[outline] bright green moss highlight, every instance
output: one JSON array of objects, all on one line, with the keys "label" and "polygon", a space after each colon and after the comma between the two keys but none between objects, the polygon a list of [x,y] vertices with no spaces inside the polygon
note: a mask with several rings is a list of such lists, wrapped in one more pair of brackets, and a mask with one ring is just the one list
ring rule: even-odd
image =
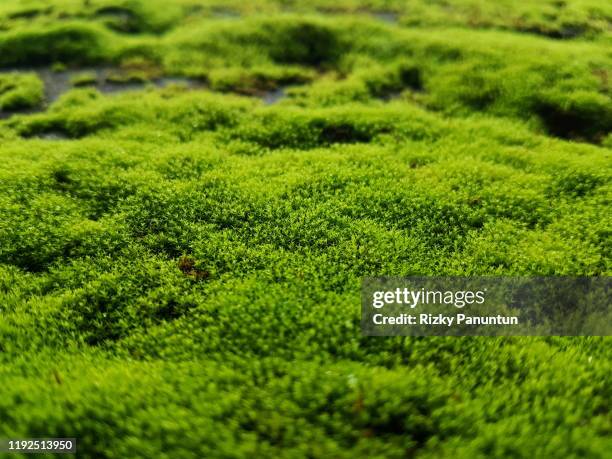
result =
[{"label": "bright green moss highlight", "polygon": [[[55,0],[51,2],[8,1],[0,4],[0,107],[5,111],[38,107],[37,113],[16,114],[0,122],[0,437],[78,437],[80,457],[238,457],[393,458],[416,457],[605,457],[610,449],[611,363],[610,338],[365,338],[359,332],[360,279],[369,275],[611,275],[611,125],[609,9],[603,1],[483,2],[454,0],[446,3],[373,1],[310,2],[106,1]],[[45,99],[40,69],[67,72],[65,92],[53,103]],[[95,77],[102,71],[130,90],[109,94]],[[572,20],[585,31],[574,37],[558,36]],[[395,12],[398,23],[388,23],[373,14]],[[189,76],[199,84],[184,84],[159,83]],[[265,95],[282,89],[285,96],[271,104]]]}]

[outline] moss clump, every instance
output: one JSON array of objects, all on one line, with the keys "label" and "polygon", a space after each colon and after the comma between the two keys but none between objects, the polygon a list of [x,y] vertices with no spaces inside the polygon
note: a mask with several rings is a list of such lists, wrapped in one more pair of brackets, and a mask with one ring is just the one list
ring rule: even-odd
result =
[{"label": "moss clump", "polygon": [[256,95],[272,90],[281,86],[290,85],[303,84],[315,78],[312,71],[299,67],[269,66],[265,66],[260,68],[244,69],[240,67],[233,67],[214,70],[209,73],[207,78],[211,88],[212,89],[225,92],[229,91],[249,95]]},{"label": "moss clump", "polygon": [[98,75],[94,72],[83,72],[72,76],[70,80],[71,85],[76,87],[87,86],[91,86],[96,84],[98,80]]},{"label": "moss clump", "polygon": [[50,64],[57,62],[76,64],[99,63],[108,59],[107,44],[108,37],[97,27],[91,24],[74,22],[56,25],[46,28],[31,26],[0,33],[0,66],[32,66]]},{"label": "moss clump", "polygon": [[44,95],[44,86],[41,80],[33,73],[6,73],[0,75],[0,110],[7,111],[26,109],[36,107],[42,103]]},{"label": "moss clump", "polygon": [[80,88],[68,92],[52,105],[48,111],[26,118],[22,118],[9,121],[16,131],[26,138],[50,131],[59,131],[75,138],[91,135],[103,130],[113,130],[121,126],[128,126],[156,120],[161,116],[166,126],[177,135],[190,135],[201,130],[214,130],[233,125],[244,108],[250,105],[248,101],[225,99],[205,93],[195,96],[179,91],[175,93],[170,87],[167,94],[179,96],[167,98],[163,94],[152,92],[147,104],[142,105],[142,94],[133,92],[120,99],[110,99],[103,97],[100,92],[92,88]]},{"label": "moss clump", "polygon": [[92,15],[93,19],[101,22],[110,29],[120,33],[134,34],[143,33],[163,33],[173,26],[176,22],[180,20],[182,13],[182,9],[180,4],[164,2],[157,0],[126,0],[128,1],[110,2],[103,6],[100,6],[93,10]]}]

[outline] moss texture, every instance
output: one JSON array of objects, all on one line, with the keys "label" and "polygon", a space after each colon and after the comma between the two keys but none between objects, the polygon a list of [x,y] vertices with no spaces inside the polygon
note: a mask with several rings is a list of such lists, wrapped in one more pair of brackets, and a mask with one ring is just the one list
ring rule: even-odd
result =
[{"label": "moss texture", "polygon": [[[9,117],[0,124],[0,437],[78,437],[80,458],[400,457],[606,457],[612,449],[610,411],[612,390],[610,338],[370,338],[359,334],[360,279],[369,275],[610,275],[612,104],[611,8],[607,1],[366,1],[312,2],[157,0],[10,0],[0,4],[0,110]],[[49,98],[51,85],[60,97]]]},{"label": "moss texture", "polygon": [[0,75],[0,111],[10,111],[33,108],[39,105],[43,102],[44,94],[44,86],[42,81],[34,73],[22,73],[12,72]]}]

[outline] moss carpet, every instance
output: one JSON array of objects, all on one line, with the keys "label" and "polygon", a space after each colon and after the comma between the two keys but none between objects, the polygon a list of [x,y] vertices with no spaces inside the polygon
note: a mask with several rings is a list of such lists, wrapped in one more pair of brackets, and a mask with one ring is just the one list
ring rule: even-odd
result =
[{"label": "moss carpet", "polygon": [[611,275],[612,3],[603,0],[405,1],[379,0],[299,1],[109,0],[7,0],[0,8],[0,437],[77,437],[79,458],[261,458],[608,457],[612,448],[612,344],[609,338],[379,338],[360,335],[360,278],[370,275]]}]

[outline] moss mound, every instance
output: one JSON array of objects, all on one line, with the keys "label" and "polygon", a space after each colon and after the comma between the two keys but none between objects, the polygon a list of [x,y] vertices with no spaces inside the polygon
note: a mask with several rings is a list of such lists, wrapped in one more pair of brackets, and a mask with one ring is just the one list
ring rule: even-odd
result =
[{"label": "moss mound", "polygon": [[363,457],[606,457],[610,449],[611,363],[609,338],[369,338],[360,334],[360,280],[369,275],[611,275],[610,217],[612,122],[610,7],[597,0],[479,2],[474,0],[427,2],[340,0],[330,9],[329,2],[157,0],[5,1],[0,6],[0,402],[0,437],[77,437],[79,457],[288,457],[344,458]]}]

